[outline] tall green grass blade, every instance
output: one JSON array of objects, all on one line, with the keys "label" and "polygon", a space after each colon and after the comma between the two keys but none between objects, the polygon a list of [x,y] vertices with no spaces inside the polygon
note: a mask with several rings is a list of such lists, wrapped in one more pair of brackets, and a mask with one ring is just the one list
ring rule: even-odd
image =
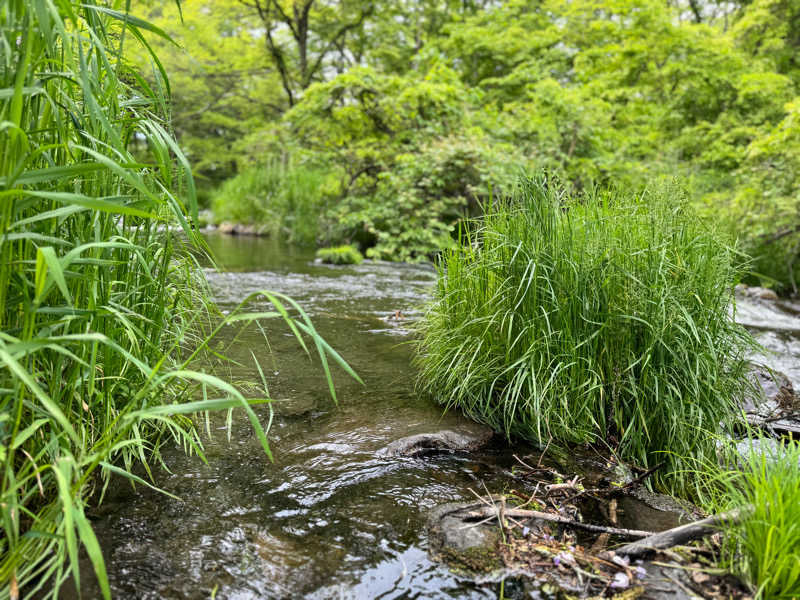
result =
[{"label": "tall green grass blade", "polygon": [[[64,0],[14,0],[0,8],[0,43],[6,68],[0,71],[0,450],[4,455],[0,467],[0,581],[17,581],[25,591],[56,598],[66,577],[79,582],[79,545],[83,544],[105,597],[110,595],[102,554],[84,512],[98,472],[102,480],[114,475],[153,487],[151,463],[159,464],[159,447],[172,442],[205,460],[192,414],[243,407],[267,456],[271,458],[267,432],[252,407],[270,399],[249,399],[219,377],[191,369],[210,353],[224,360],[222,353],[209,350],[209,341],[228,324],[280,317],[308,353],[303,335],[320,336],[285,300],[275,310],[244,317],[246,301],[229,320],[216,312],[189,248],[199,242],[184,213],[196,218],[196,190],[187,159],[171,136],[166,118],[168,82],[162,65],[143,35],[164,32],[114,7]],[[123,54],[125,31],[152,56],[158,71],[153,82],[129,73]],[[207,398],[209,385],[227,397]],[[138,464],[151,480],[130,473]],[[177,224],[187,240],[171,230]]]}]

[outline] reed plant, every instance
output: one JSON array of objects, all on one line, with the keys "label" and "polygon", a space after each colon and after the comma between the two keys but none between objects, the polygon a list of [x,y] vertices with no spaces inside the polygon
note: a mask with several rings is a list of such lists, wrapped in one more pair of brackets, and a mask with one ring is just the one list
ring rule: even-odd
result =
[{"label": "reed plant", "polygon": [[68,0],[6,0],[0,7],[0,522],[0,599],[37,595],[57,598],[60,585],[71,575],[80,589],[79,555],[85,550],[106,598],[111,597],[102,552],[84,511],[88,501],[98,501],[112,474],[146,485],[161,444],[171,440],[202,456],[202,444],[191,415],[202,411],[240,407],[248,416],[268,455],[266,432],[251,404],[269,401],[265,382],[261,399],[247,400],[236,386],[196,366],[213,336],[226,324],[272,318],[284,319],[302,345],[310,336],[330,381],[329,358],[352,372],[318,335],[304,313],[289,298],[263,293],[243,304],[260,299],[272,308],[246,314],[242,306],[222,320],[215,310],[188,247],[200,244],[189,223],[198,213],[194,185],[186,159],[168,130],[169,83],[156,55],[152,55],[155,76],[147,80],[125,62],[125,46],[134,42],[148,48],[147,36],[166,34],[129,14],[130,1],[120,6]]},{"label": "reed plant", "polygon": [[[755,599],[795,599],[800,597],[800,444],[794,440],[784,444],[767,439],[750,438],[737,443],[738,451],[731,449],[734,455],[733,468],[724,469],[712,464],[704,469],[713,496],[708,507],[718,512],[739,509],[741,517],[725,525],[719,560],[721,566],[740,577],[750,588]],[[744,456],[740,455],[741,448],[750,448]]]},{"label": "reed plant", "polygon": [[711,434],[735,419],[735,397],[745,386],[745,355],[755,342],[732,318],[733,288],[738,276],[729,247],[691,212],[679,188],[667,184],[638,195],[593,191],[573,197],[544,176],[522,179],[513,195],[486,208],[486,216],[469,227],[458,246],[442,253],[435,298],[421,323],[416,361],[420,369],[419,387],[440,402],[508,434],[522,436],[538,444],[603,443],[624,459],[648,468],[665,461],[667,465],[654,476],[657,485],[675,493],[692,494],[691,460],[715,455]]}]

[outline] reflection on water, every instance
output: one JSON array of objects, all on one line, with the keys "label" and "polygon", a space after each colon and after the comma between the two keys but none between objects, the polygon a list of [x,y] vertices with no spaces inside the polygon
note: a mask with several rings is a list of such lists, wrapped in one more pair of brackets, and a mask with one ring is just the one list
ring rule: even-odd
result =
[{"label": "reflection on water", "polygon": [[[205,443],[208,464],[173,449],[164,453],[169,472],[157,472],[157,484],[183,500],[177,501],[146,489],[122,486],[109,497],[95,523],[105,554],[116,598],[227,598],[496,598],[495,586],[475,587],[428,560],[425,544],[425,510],[443,502],[473,498],[469,488],[502,488],[502,475],[512,462],[507,448],[485,452],[477,462],[458,455],[438,455],[419,460],[380,457],[376,451],[399,437],[462,424],[460,415],[442,415],[441,409],[415,396],[406,325],[415,317],[436,277],[430,267],[380,264],[334,267],[314,263],[312,253],[284,249],[269,240],[212,235],[207,240],[224,272],[207,272],[216,299],[228,311],[249,293],[265,288],[293,296],[313,318],[316,327],[364,379],[364,387],[337,372],[338,407],[329,397],[325,379],[278,322],[268,328],[271,355],[257,329],[246,330],[228,352],[241,365],[230,368],[232,378],[259,381],[251,350],[269,374],[270,394],[277,399],[270,438],[276,462],[267,461],[244,416],[235,415],[231,441],[227,441],[224,416],[212,417],[213,438]],[[83,580],[89,598],[95,594],[88,571]],[[403,320],[388,318],[402,310]]]}]

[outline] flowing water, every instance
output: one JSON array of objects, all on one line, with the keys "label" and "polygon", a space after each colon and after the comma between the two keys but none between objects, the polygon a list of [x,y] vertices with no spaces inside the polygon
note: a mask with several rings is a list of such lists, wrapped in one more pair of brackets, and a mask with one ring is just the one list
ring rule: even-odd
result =
[{"label": "flowing water", "polygon": [[[222,310],[230,310],[250,293],[263,289],[282,292],[296,299],[311,316],[318,330],[364,379],[363,387],[340,372],[335,373],[339,404],[333,403],[318,365],[307,358],[288,331],[273,324],[268,328],[269,346],[255,327],[242,332],[227,352],[239,364],[227,369],[233,379],[254,382],[261,380],[254,359],[263,366],[275,404],[270,436],[275,462],[267,460],[244,416],[235,413],[229,430],[223,415],[210,419],[211,438],[204,441],[207,464],[174,448],[163,453],[168,471],[156,470],[156,483],[180,501],[142,487],[116,486],[94,517],[116,598],[170,599],[347,598],[498,598],[497,584],[476,586],[429,560],[426,549],[425,512],[443,502],[475,499],[472,491],[501,491],[508,486],[513,451],[501,443],[476,455],[440,454],[420,459],[386,458],[378,452],[390,442],[408,435],[464,426],[464,419],[415,395],[409,329],[436,278],[430,267],[374,263],[339,267],[316,264],[309,252],[283,248],[268,239],[211,235],[207,239],[222,269],[206,273]],[[780,354],[769,359],[800,385],[800,343],[796,338],[800,323],[790,309],[743,302],[738,316],[758,331],[761,341]],[[99,597],[88,568],[82,579],[85,598]],[[778,332],[768,329],[778,316],[784,326]],[[268,409],[259,407],[263,423],[269,419]]]},{"label": "flowing water", "polygon": [[[175,500],[142,487],[119,486],[104,502],[94,524],[104,550],[115,598],[231,599],[282,598],[497,598],[495,584],[477,588],[427,559],[425,539],[425,510],[446,501],[474,499],[471,489],[482,493],[484,484],[494,491],[502,490],[504,478],[514,459],[503,447],[482,452],[478,460],[457,454],[439,454],[422,459],[382,458],[377,452],[390,442],[407,435],[463,426],[465,420],[415,395],[408,327],[436,279],[431,267],[367,263],[357,266],[328,266],[314,263],[312,253],[284,248],[267,239],[210,235],[208,240],[222,271],[206,273],[222,310],[230,310],[248,294],[262,289],[283,292],[300,302],[323,336],[364,379],[364,386],[335,371],[338,406],[332,401],[319,366],[308,359],[285,327],[269,327],[269,348],[258,329],[246,330],[227,353],[241,364],[229,370],[233,379],[260,381],[253,355],[263,366],[275,405],[275,417],[269,435],[275,463],[265,457],[243,414],[235,414],[229,443],[223,416],[211,418],[212,438],[204,441],[208,464],[177,449],[164,452],[169,472],[156,471],[156,485],[182,499]],[[96,594],[88,571],[83,578],[86,598]],[[268,411],[261,407],[262,422],[268,421]]]}]

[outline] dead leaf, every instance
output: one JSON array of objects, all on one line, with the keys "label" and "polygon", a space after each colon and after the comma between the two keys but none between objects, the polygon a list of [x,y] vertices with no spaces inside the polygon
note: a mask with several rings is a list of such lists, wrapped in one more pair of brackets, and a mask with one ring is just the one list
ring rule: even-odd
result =
[{"label": "dead leaf", "polygon": [[700,585],[705,583],[710,580],[710,576],[702,571],[696,571],[692,573],[691,578],[693,582]]}]

